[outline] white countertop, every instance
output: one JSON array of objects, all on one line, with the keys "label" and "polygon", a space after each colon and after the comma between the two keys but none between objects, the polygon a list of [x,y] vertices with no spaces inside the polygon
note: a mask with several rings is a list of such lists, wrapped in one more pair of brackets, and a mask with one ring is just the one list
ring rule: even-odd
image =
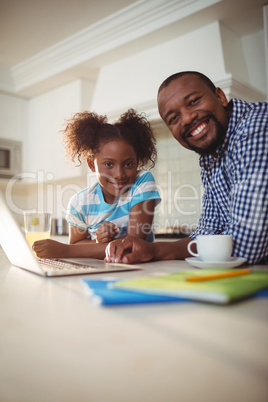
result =
[{"label": "white countertop", "polygon": [[[0,322],[1,328],[0,401],[7,402],[138,402],[193,402],[197,401],[212,402],[268,402],[268,298],[255,298],[225,307],[191,302],[113,307],[102,307],[94,305],[86,293],[79,277],[44,278],[10,265],[2,250],[0,250]],[[144,270],[105,275],[106,277],[131,278],[143,275],[152,275],[157,272],[172,272],[192,268],[184,261],[163,261],[143,264]],[[89,278],[100,278],[99,274]]]}]

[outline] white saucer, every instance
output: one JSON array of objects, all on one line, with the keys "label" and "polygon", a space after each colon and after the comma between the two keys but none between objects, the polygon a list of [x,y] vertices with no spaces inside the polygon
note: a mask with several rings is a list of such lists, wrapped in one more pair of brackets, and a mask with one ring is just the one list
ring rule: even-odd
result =
[{"label": "white saucer", "polygon": [[186,261],[191,265],[198,268],[233,268],[241,265],[245,262],[248,261],[244,258],[238,257],[232,257],[230,260],[226,261],[203,261],[196,257],[189,257],[191,258],[186,258],[185,261]]}]

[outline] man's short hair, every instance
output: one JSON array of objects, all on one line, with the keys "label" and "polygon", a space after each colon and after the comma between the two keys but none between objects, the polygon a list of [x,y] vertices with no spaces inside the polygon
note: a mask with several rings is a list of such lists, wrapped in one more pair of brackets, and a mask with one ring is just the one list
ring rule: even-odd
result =
[{"label": "man's short hair", "polygon": [[181,71],[183,72],[176,73],[170,76],[166,79],[164,80],[160,86],[158,92],[158,96],[162,90],[166,87],[173,81],[185,75],[195,75],[201,80],[210,88],[213,93],[215,93],[216,89],[216,87],[212,81],[205,75],[199,72],[193,71]]}]

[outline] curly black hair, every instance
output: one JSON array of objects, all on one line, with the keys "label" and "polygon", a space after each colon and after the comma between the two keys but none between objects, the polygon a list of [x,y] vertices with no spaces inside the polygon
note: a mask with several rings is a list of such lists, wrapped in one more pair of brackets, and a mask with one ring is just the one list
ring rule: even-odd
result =
[{"label": "curly black hair", "polygon": [[108,123],[107,116],[99,115],[93,112],[83,112],[74,114],[72,118],[66,121],[66,127],[62,132],[64,137],[66,153],[70,156],[72,161],[81,163],[82,159],[86,160],[93,159],[94,155],[98,153],[102,145],[115,140],[123,140],[132,146],[135,150],[140,168],[147,166],[150,168],[154,167],[157,157],[157,153],[155,145],[156,141],[150,124],[144,115],[137,113],[134,109],[130,109],[120,116],[119,120],[112,124]]}]

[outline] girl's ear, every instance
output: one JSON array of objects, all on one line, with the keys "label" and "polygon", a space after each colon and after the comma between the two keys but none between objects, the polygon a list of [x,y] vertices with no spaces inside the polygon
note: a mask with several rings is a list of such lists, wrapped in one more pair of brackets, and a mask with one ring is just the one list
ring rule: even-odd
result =
[{"label": "girl's ear", "polygon": [[87,159],[87,163],[89,168],[92,172],[95,172],[95,169],[93,157],[91,157]]}]

